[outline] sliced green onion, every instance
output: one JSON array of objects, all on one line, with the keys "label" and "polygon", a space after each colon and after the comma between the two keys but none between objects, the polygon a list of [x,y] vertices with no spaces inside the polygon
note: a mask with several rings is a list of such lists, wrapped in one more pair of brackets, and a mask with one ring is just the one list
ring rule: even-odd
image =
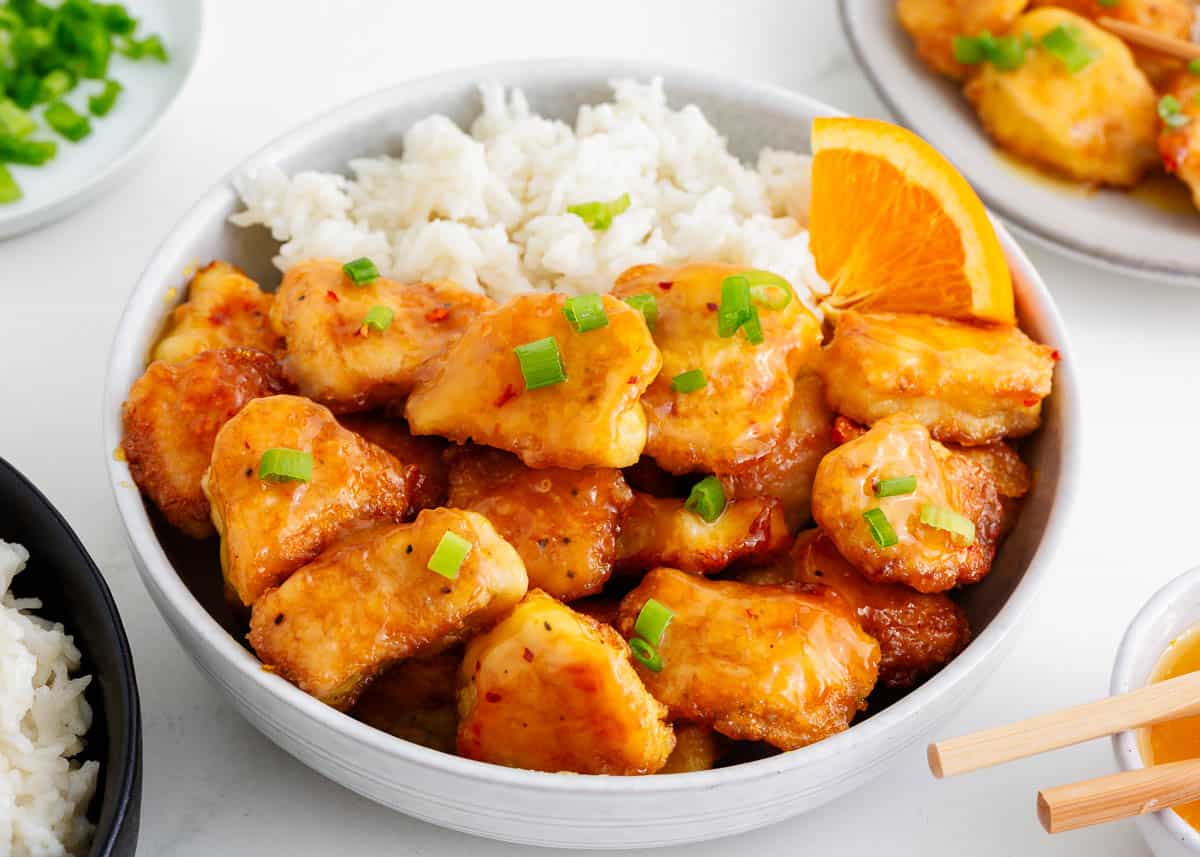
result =
[{"label": "sliced green onion", "polygon": [[343,270],[355,285],[366,285],[380,278],[380,272],[372,260],[366,257],[361,257],[343,265]]},{"label": "sliced green onion", "polygon": [[881,498],[911,494],[915,491],[917,482],[915,476],[907,476],[881,479],[876,482],[874,488],[876,496]]},{"label": "sliced green onion", "polygon": [[29,136],[36,128],[36,123],[28,112],[16,105],[12,100],[0,98],[0,134],[21,138]]},{"label": "sliced green onion", "polygon": [[745,277],[737,275],[724,278],[721,285],[721,302],[718,312],[718,335],[724,339],[733,336],[742,325],[751,318],[750,283]]},{"label": "sliced green onion", "polygon": [[124,6],[118,3],[98,4],[97,8],[101,15],[105,28],[110,32],[117,35],[129,35],[137,29],[138,21],[128,13]]},{"label": "sliced green onion", "polygon": [[892,546],[899,542],[895,531],[883,511],[877,507],[864,512],[863,516],[867,523],[872,538],[879,547],[884,548]]},{"label": "sliced green onion", "polygon": [[127,37],[117,42],[117,48],[122,54],[131,59],[138,60],[148,57],[166,63],[169,59],[166,49],[158,35],[151,35],[141,40]]},{"label": "sliced green onion", "polygon": [[674,612],[661,603],[651,597],[644,604],[639,613],[634,626],[634,632],[653,646],[657,647],[661,644],[666,628],[674,617]]},{"label": "sliced green onion", "polygon": [[1042,37],[1041,44],[1046,51],[1061,60],[1071,74],[1075,74],[1093,62],[1097,58],[1097,53],[1085,41],[1081,32],[1077,27],[1067,24],[1060,24]]},{"label": "sliced green onion", "polygon": [[567,378],[561,356],[556,341],[552,336],[514,347],[525,383],[526,390],[532,390],[564,382]]},{"label": "sliced green onion", "polygon": [[716,521],[722,513],[726,504],[726,499],[723,487],[720,481],[714,476],[708,476],[694,486],[685,502],[685,508],[694,513],[708,523]]},{"label": "sliced green onion", "polygon": [[89,97],[88,102],[90,112],[97,117],[106,116],[114,107],[118,96],[122,89],[121,84],[114,80],[107,80],[102,91]]},{"label": "sliced green onion", "polygon": [[954,57],[960,64],[973,65],[988,62],[1000,70],[1006,71],[1014,70],[1024,64],[1026,51],[1033,46],[1032,38],[1028,35],[995,37],[987,30],[974,37],[964,36],[956,37],[953,42]]},{"label": "sliced green onion", "polygon": [[920,509],[920,522],[934,528],[952,533],[960,543],[971,545],[975,539],[975,525],[970,519],[948,508],[925,503]]},{"label": "sliced green onion", "polygon": [[63,101],[55,101],[46,108],[43,117],[47,124],[64,137],[73,142],[78,142],[91,133],[91,126],[88,118],[80,114]]},{"label": "sliced green onion", "polygon": [[608,318],[601,297],[595,294],[586,294],[572,297],[567,300],[563,309],[563,314],[577,333],[583,333],[608,326]]},{"label": "sliced green onion", "polygon": [[56,69],[46,74],[41,81],[37,98],[38,103],[54,101],[67,93],[75,86],[76,80],[72,74],[62,69]]},{"label": "sliced green onion", "polygon": [[295,481],[304,482],[311,481],[313,465],[313,455],[309,452],[285,448],[270,448],[263,453],[259,465],[259,478],[266,481],[277,482]]},{"label": "sliced green onion", "polygon": [[750,316],[744,323],[742,328],[747,340],[752,344],[761,344],[764,340],[760,319],[757,307],[751,307]]},{"label": "sliced green onion", "polygon": [[1176,97],[1168,94],[1163,96],[1159,101],[1157,107],[1158,114],[1164,123],[1171,128],[1182,128],[1191,122],[1192,117],[1182,112],[1182,106]]},{"label": "sliced green onion", "polygon": [[18,76],[14,82],[8,88],[9,95],[16,104],[22,108],[29,109],[36,103],[38,93],[40,89],[40,79],[35,75],[28,73],[23,73]]},{"label": "sliced green onion", "polygon": [[10,135],[0,134],[0,163],[11,163],[35,166],[42,165],[54,157],[58,145],[52,141],[24,140]]},{"label": "sliced green onion", "polygon": [[0,164],[0,205],[12,203],[21,199],[23,195],[19,186],[7,168],[2,164]]},{"label": "sliced green onion", "polygon": [[700,369],[694,369],[678,374],[672,378],[671,385],[674,392],[685,394],[695,392],[707,386],[708,381],[704,372]]},{"label": "sliced green onion", "polygon": [[449,579],[455,579],[459,574],[462,564],[470,553],[472,548],[472,543],[466,539],[451,531],[446,531],[439,542],[428,562],[427,568]]},{"label": "sliced green onion", "polygon": [[1194,75],[1200,75],[1200,57],[1190,60],[1187,67],[1190,73]]},{"label": "sliced green onion", "polygon": [[651,644],[639,637],[633,637],[628,641],[633,655],[641,664],[651,671],[657,673],[663,670],[663,662],[660,654]]},{"label": "sliced green onion", "polygon": [[738,274],[747,280],[750,285],[750,295],[753,300],[771,310],[780,310],[789,305],[793,298],[793,291],[789,283],[786,279],[768,271],[758,270],[748,270]]},{"label": "sliced green onion", "polygon": [[382,332],[388,328],[394,317],[394,311],[388,307],[377,305],[371,307],[363,318],[363,327],[372,328],[377,331]]},{"label": "sliced green onion", "polygon": [[626,211],[630,205],[630,198],[627,192],[614,200],[607,202],[590,202],[569,206],[567,212],[577,216],[590,228],[597,231],[607,230],[611,225],[614,217]]},{"label": "sliced green onion", "polygon": [[1120,0],[1097,0],[1100,6],[1107,8],[1116,8],[1119,4]]},{"label": "sliced green onion", "polygon": [[624,298],[625,302],[642,313],[649,330],[653,332],[656,326],[658,318],[658,313],[657,302],[655,296],[651,294],[636,294]]}]

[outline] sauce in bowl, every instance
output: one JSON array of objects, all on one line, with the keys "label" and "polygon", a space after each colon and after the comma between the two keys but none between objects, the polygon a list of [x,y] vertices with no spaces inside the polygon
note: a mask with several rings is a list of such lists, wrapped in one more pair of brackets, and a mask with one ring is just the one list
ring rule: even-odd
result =
[{"label": "sauce in bowl", "polygon": [[[1142,731],[1140,738],[1142,755],[1148,765],[1200,758],[1200,715],[1155,725]],[[1158,663],[1151,677],[1152,682],[1162,681],[1200,670],[1200,625],[1174,639]],[[1200,801],[1178,806],[1173,809],[1183,820],[1195,829],[1200,830]]]}]

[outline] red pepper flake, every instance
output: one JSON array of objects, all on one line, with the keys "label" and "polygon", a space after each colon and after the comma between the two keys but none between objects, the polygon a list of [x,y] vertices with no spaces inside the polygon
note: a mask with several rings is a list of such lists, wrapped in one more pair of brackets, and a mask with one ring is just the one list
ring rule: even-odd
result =
[{"label": "red pepper flake", "polygon": [[713,302],[707,302],[706,307],[708,311],[713,312],[717,311],[718,307],[718,304]]},{"label": "red pepper flake", "polygon": [[661,290],[668,291],[673,287],[673,281],[662,281],[658,283],[658,286]]},{"label": "red pepper flake", "polygon": [[1032,407],[1038,404],[1040,400],[1035,396],[1023,398],[1023,405],[1026,407]]},{"label": "red pepper flake", "polygon": [[488,691],[485,695],[486,701],[493,703],[499,702],[502,698],[500,694],[493,691]]},{"label": "red pepper flake", "polygon": [[638,376],[634,375],[635,376],[630,376],[627,380],[627,384],[633,385],[638,383]]},{"label": "red pepper flake", "polygon": [[1054,349],[1051,353],[1051,359],[1058,363],[1062,358],[1061,352],[1057,349]]},{"label": "red pepper flake", "polygon": [[534,659],[534,654],[529,648],[524,648],[523,657],[526,662],[532,662]]},{"label": "red pepper flake", "polygon": [[445,320],[449,315],[449,310],[444,307],[438,307],[426,313],[424,317],[427,322],[436,323]]},{"label": "red pepper flake", "polygon": [[330,301],[336,303],[340,300],[336,292],[331,290],[327,290],[326,294],[326,298]]},{"label": "red pepper flake", "polygon": [[494,406],[498,408],[502,407],[519,395],[513,385],[508,384],[502,394],[494,401]]}]

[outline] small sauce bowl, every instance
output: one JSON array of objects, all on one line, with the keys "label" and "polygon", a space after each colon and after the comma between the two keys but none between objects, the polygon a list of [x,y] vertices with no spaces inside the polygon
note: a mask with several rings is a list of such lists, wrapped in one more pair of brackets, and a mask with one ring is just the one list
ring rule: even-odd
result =
[{"label": "small sauce bowl", "polygon": [[[1119,646],[1110,689],[1115,696],[1145,686],[1172,641],[1200,624],[1200,568],[1195,568],[1177,578],[1156,593],[1137,614]],[[1200,854],[1200,834],[1170,809],[1140,816],[1134,821],[1145,842],[1157,857],[1195,857]],[[1134,770],[1146,767],[1137,730],[1131,730],[1114,735],[1113,742],[1118,764],[1122,770]]]}]

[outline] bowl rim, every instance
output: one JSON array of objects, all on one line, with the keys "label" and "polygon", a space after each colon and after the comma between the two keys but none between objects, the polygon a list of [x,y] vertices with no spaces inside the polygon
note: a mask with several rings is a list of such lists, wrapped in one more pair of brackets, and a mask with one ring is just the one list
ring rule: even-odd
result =
[{"label": "bowl rim", "polygon": [[[1182,574],[1166,584],[1151,596],[1130,623],[1118,647],[1110,683],[1110,693],[1114,695],[1127,692],[1143,685],[1142,679],[1134,674],[1134,666],[1138,656],[1152,646],[1157,649],[1156,631],[1165,619],[1170,607],[1186,594],[1200,592],[1200,565]],[[1159,826],[1173,840],[1193,853],[1200,854],[1200,833],[1169,808],[1140,817],[1138,821]],[[1137,741],[1138,730],[1129,730],[1113,735],[1112,744],[1118,766],[1125,771],[1142,769],[1146,766]]]},{"label": "bowl rim", "polygon": [[131,648],[117,605],[105,578],[70,524],[39,488],[12,463],[0,455],[0,468],[15,478],[41,506],[45,513],[59,524],[88,571],[92,585],[104,605],[106,618],[115,644],[114,648],[120,665],[117,675],[111,678],[120,688],[121,706],[118,712],[105,712],[105,720],[110,723],[122,722],[129,744],[122,756],[123,761],[114,795],[105,794],[103,806],[113,806],[113,814],[107,827],[103,829],[97,824],[87,857],[107,857],[116,845],[128,818],[136,820],[134,803],[138,797],[138,784],[142,750],[142,733],[140,700]]},{"label": "bowl rim", "polygon": [[[852,728],[807,747],[739,765],[707,771],[637,777],[571,775],[516,769],[467,759],[414,744],[375,729],[321,703],[278,676],[267,672],[197,601],[172,566],[155,536],[139,492],[131,489],[127,466],[111,455],[121,440],[120,415],[132,346],[150,313],[162,314],[162,292],[178,273],[172,261],[196,234],[198,226],[237,199],[229,178],[246,170],[273,162],[363,113],[372,115],[415,98],[490,79],[508,83],[530,73],[561,78],[664,78],[670,92],[671,83],[717,92],[734,91],[750,99],[768,100],[798,112],[837,115],[841,112],[805,95],[778,86],[662,63],[600,58],[503,61],[444,72],[378,90],[313,117],[284,132],[230,171],[184,215],[158,247],[130,295],[112,344],[103,402],[103,443],[111,485],[131,546],[141,559],[142,580],[156,597],[171,606],[200,644],[268,698],[381,755],[426,768],[503,787],[584,795],[618,791],[637,794],[662,794],[765,779],[842,755],[867,736],[891,731],[914,718],[935,698],[949,694],[977,665],[988,660],[1025,616],[1063,534],[1070,498],[1076,491],[1082,421],[1074,369],[1069,359],[1058,362],[1055,394],[1063,411],[1059,485],[1042,534],[1020,582],[989,624],[954,661],[916,690]],[[1042,278],[1004,227],[993,219],[1009,263],[1063,355],[1073,354],[1061,316]]]}]

